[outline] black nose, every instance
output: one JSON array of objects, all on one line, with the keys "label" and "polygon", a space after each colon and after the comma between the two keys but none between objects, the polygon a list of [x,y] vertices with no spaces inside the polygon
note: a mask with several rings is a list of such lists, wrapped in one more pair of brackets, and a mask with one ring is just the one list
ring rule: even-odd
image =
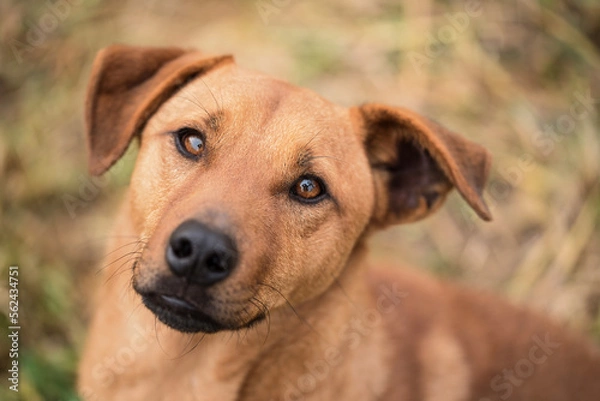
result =
[{"label": "black nose", "polygon": [[175,229],[170,238],[166,252],[166,260],[172,272],[178,276],[184,276],[193,282],[203,285],[211,285],[226,278],[234,268],[237,262],[238,254],[234,241],[229,236],[214,230],[195,220],[188,220]]}]

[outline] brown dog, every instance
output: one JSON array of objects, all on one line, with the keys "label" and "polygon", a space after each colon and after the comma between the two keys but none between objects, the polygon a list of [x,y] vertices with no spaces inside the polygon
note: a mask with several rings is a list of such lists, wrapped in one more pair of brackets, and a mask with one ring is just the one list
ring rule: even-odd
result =
[{"label": "brown dog", "polygon": [[86,108],[91,173],[102,174],[122,156],[133,137],[139,138],[140,148],[127,197],[116,226],[108,267],[80,369],[80,390],[86,400],[362,400],[404,401],[577,400],[600,400],[600,355],[589,341],[561,329],[539,317],[489,296],[454,287],[405,270],[367,269],[364,243],[370,233],[387,225],[417,221],[437,209],[453,186],[483,220],[491,217],[481,195],[491,162],[487,151],[409,110],[374,104],[348,109],[331,104],[310,91],[237,67],[230,56],[213,57],[182,49],[115,46],[102,50],[94,63]]}]

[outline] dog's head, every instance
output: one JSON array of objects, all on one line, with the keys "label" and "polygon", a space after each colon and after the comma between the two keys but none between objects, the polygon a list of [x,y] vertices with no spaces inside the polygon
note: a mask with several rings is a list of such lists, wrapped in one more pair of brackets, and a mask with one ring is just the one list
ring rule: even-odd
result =
[{"label": "dog's head", "polygon": [[134,288],[162,322],[182,332],[230,330],[246,327],[263,318],[265,314],[285,304],[298,304],[322,294],[339,276],[353,250],[367,232],[390,224],[417,221],[437,209],[453,186],[484,220],[491,217],[481,195],[491,160],[485,150],[409,110],[374,104],[348,109],[330,103],[308,90],[237,67],[230,56],[212,57],[196,52],[173,48],[145,48],[113,46],[101,51],[94,64],[86,107],[86,117],[91,174],[102,174],[123,154],[133,137],[139,138],[140,148],[130,186],[129,207],[132,225],[145,245],[132,270]]}]

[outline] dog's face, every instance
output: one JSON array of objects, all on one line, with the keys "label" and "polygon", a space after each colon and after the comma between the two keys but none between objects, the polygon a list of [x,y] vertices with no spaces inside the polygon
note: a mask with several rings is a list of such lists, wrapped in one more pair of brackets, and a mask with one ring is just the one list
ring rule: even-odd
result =
[{"label": "dog's face", "polygon": [[230,330],[248,327],[282,305],[296,305],[321,295],[339,276],[355,246],[369,228],[420,219],[437,208],[454,185],[483,218],[489,216],[480,194],[489,161],[482,149],[405,110],[372,105],[349,110],[335,105],[309,91],[265,76],[240,69],[228,58],[212,58],[176,49],[146,49],[113,46],[98,57],[88,99],[88,122],[92,172],[100,173],[121,155],[133,135],[140,136],[140,149],[130,187],[130,213],[134,229],[145,245],[132,270],[134,288],[162,322],[183,332]]},{"label": "dog's face", "polygon": [[[323,292],[339,273],[355,242],[367,223],[373,204],[373,184],[361,141],[352,129],[347,110],[335,106],[312,93],[273,79],[241,70],[232,63],[190,83],[163,104],[150,120],[141,136],[141,147],[131,183],[131,208],[136,230],[148,242],[134,272],[135,289],[141,294],[152,298],[146,302],[152,309],[153,301],[160,303],[159,294],[183,299],[216,321],[210,327],[190,321],[190,328],[235,328],[246,325],[264,316],[265,308],[273,309],[287,302],[295,304]],[[192,248],[205,247],[209,257],[214,247],[225,247],[222,255],[214,255],[216,264],[222,263],[223,277],[202,271],[211,268],[196,259],[185,274],[173,274],[172,264],[179,264],[177,256],[166,257],[168,250],[181,245],[170,240],[180,225],[191,220],[202,223],[182,234],[190,242],[216,242],[212,244],[191,244]],[[187,323],[175,323],[175,328],[188,329]],[[202,260],[205,255],[191,255]]]}]

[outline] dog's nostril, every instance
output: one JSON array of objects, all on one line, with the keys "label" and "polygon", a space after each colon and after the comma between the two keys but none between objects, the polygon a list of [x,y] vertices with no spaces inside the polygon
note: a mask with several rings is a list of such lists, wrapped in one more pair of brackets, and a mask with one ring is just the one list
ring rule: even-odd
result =
[{"label": "dog's nostril", "polygon": [[191,256],[193,252],[193,248],[192,244],[190,240],[186,238],[180,238],[172,244],[172,247],[174,255],[179,258],[186,258]]},{"label": "dog's nostril", "polygon": [[209,254],[205,261],[206,268],[210,271],[216,273],[220,273],[228,271],[229,267],[227,263],[227,258],[223,255],[214,252]]}]

